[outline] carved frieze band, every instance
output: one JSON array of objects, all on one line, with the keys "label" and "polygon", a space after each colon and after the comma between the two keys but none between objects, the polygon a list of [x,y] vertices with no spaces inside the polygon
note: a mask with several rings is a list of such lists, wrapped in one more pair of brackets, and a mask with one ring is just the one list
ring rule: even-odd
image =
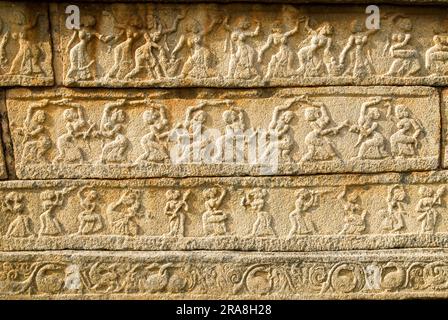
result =
[{"label": "carved frieze band", "polygon": [[448,297],[448,251],[420,250],[402,251],[397,250],[383,251],[363,251],[345,252],[344,256],[333,253],[300,253],[271,255],[260,253],[248,253],[160,252],[119,253],[107,252],[82,252],[0,253],[0,297],[12,299],[31,299],[52,297],[61,299],[86,298],[168,298],[173,299],[200,298],[204,299],[221,298],[233,299],[254,298],[286,299],[325,298],[349,299],[358,298],[373,299],[398,298]]},{"label": "carved frieze band", "polygon": [[78,180],[7,181],[0,183],[0,196],[2,203],[2,218],[0,222],[1,250],[89,249],[144,250],[193,250],[197,249],[222,250],[304,251],[427,247],[446,247],[448,239],[448,208],[446,208],[448,171],[406,175],[400,174],[325,176],[286,178],[205,178],[104,181]]},{"label": "carved frieze band", "polygon": [[21,89],[8,91],[7,106],[18,178],[25,179],[70,178],[113,178],[253,175],[276,175],[314,173],[406,171],[435,169],[439,166],[440,124],[439,96],[436,90],[422,87],[335,87],[327,88],[228,91],[215,89],[156,90],[145,93],[134,91],[78,91],[66,89],[48,90],[33,90]]},{"label": "carved frieze band", "polygon": [[51,13],[56,58],[55,67],[59,83],[72,86],[148,86],[165,87],[188,86],[226,87],[336,85],[446,85],[448,81],[448,28],[444,10],[428,7],[413,7],[381,6],[381,28],[369,30],[365,27],[366,14],[364,5],[343,6],[259,4],[90,4],[79,4],[82,15],[80,30],[67,29],[65,11],[67,4],[51,4]]}]

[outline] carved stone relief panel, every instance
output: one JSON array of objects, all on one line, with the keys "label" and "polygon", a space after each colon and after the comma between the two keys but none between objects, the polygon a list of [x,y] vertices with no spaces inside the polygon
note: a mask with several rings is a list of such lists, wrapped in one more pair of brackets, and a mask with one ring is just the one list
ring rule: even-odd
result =
[{"label": "carved stone relief panel", "polygon": [[57,57],[56,68],[60,83],[72,86],[149,86],[164,87],[187,86],[229,87],[333,85],[361,84],[376,85],[442,85],[448,83],[448,25],[444,11],[426,7],[407,7],[381,6],[381,29],[368,31],[365,26],[365,6],[338,6],[262,4],[132,4],[82,4],[80,8],[82,13],[81,29],[73,31],[65,27],[65,4],[53,4],[51,8]]},{"label": "carved stone relief panel", "polygon": [[348,252],[343,256],[336,253],[278,253],[274,255],[261,253],[241,253],[179,252],[76,252],[0,253],[0,298],[43,299],[50,297],[61,299],[91,298],[190,299],[198,298],[207,299],[346,299],[392,299],[436,297],[448,298],[448,253],[444,250],[427,250],[424,255],[419,251],[382,250]]},{"label": "carved stone relief panel", "polygon": [[3,210],[0,225],[0,250],[94,249],[123,250],[217,250],[304,251],[404,248],[446,247],[448,236],[448,209],[446,205],[448,172],[416,173],[406,176],[396,174],[299,177],[219,178],[201,178],[145,180],[73,180],[9,181],[0,183],[0,196]]},{"label": "carved stone relief panel", "polygon": [[0,4],[0,86],[12,86],[16,85],[31,86],[53,85],[52,52],[49,28],[48,6],[46,4],[14,2],[2,2]]},{"label": "carved stone relief panel", "polygon": [[230,91],[193,89],[143,92],[135,91],[83,91],[63,89],[51,90],[12,90],[8,92],[7,103],[18,177],[28,179],[67,178],[113,178],[251,175],[353,172],[366,172],[428,170],[437,168],[439,161],[440,117],[438,92],[434,89],[419,87],[400,88],[390,87],[339,87],[329,88]]}]

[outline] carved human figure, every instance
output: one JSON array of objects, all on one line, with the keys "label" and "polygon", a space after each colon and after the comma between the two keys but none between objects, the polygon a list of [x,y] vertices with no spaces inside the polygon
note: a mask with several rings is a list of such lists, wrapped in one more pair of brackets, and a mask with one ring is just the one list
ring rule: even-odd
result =
[{"label": "carved human figure", "polygon": [[406,193],[402,185],[395,185],[389,188],[387,199],[387,209],[380,210],[380,214],[383,218],[381,226],[382,230],[389,233],[398,233],[405,228],[404,215],[408,215],[404,206],[406,197]]},{"label": "carved human figure", "polygon": [[389,104],[387,117],[394,121],[398,130],[390,136],[391,150],[393,156],[398,158],[407,157],[416,157],[419,145],[418,137],[424,132],[423,126],[416,120],[412,118],[410,111],[405,105],[395,105],[394,111],[394,115],[392,115],[393,106]]},{"label": "carved human figure", "polygon": [[47,154],[51,147],[52,143],[48,130],[45,125],[47,118],[47,113],[42,108],[49,106],[49,100],[45,99],[35,103],[31,104],[28,108],[22,127],[17,128],[17,133],[23,137],[22,143],[23,147],[21,158],[21,165],[48,163]]},{"label": "carved human figure", "polygon": [[205,200],[204,205],[206,211],[202,215],[202,219],[204,234],[207,236],[218,236],[227,234],[227,228],[226,223],[228,219],[228,215],[219,209],[226,194],[226,190],[222,188],[212,187],[213,188],[208,188],[203,191],[203,195]]},{"label": "carved human figure", "polygon": [[46,17],[41,13],[36,13],[30,21],[29,21],[24,13],[20,11],[17,12],[20,17],[17,23],[20,27],[20,31],[12,34],[12,38],[18,42],[18,50],[12,62],[8,73],[6,74],[13,75],[38,76],[45,76],[45,73],[41,65],[41,61],[45,54],[39,43],[35,42],[35,37],[34,33],[39,21],[39,17]]},{"label": "carved human figure", "polygon": [[170,134],[170,138],[178,141],[179,145],[179,152],[178,156],[180,160],[190,162],[201,162],[205,157],[204,153],[208,140],[204,134],[205,130],[205,124],[207,117],[207,113],[202,109],[207,105],[211,105],[214,103],[202,101],[198,104],[187,108],[184,121],[176,124],[176,125]]},{"label": "carved human figure", "polygon": [[[169,29],[165,28],[158,18],[152,15],[148,15],[147,18],[148,27],[143,33],[144,43],[135,50],[135,66],[125,77],[125,79],[132,79],[142,74],[145,78],[154,79],[160,79],[168,76],[170,65],[169,50],[166,37],[167,35],[176,31],[180,20],[184,18],[184,15],[178,15],[173,22],[173,26]],[[159,42],[163,42],[160,45]]]},{"label": "carved human figure", "polygon": [[326,105],[322,103],[311,101],[308,97],[302,99],[306,104],[311,105],[304,110],[304,116],[312,130],[306,136],[304,141],[307,147],[307,151],[302,157],[301,161],[325,161],[332,160],[339,157],[337,150],[333,143],[328,137],[336,135],[345,127],[348,127],[348,120],[331,128],[328,127],[332,121],[328,111]]},{"label": "carved human figure", "polygon": [[149,107],[149,110],[144,111],[142,115],[143,121],[148,129],[148,133],[141,138],[140,143],[144,151],[135,161],[136,164],[156,163],[165,162],[169,160],[168,152],[162,140],[168,137],[169,133],[167,129],[168,121],[166,114],[165,106],[146,101]]},{"label": "carved human figure", "polygon": [[150,33],[144,32],[143,34],[145,41],[142,45],[135,50],[135,67],[125,76],[125,80],[133,78],[139,74],[143,71],[145,76],[150,79],[160,79],[162,76],[162,72],[157,60],[156,59],[154,49],[160,49],[160,47],[152,38]]},{"label": "carved human figure", "polygon": [[[327,22],[322,23],[318,28],[312,29],[309,24],[309,18],[306,18],[305,23],[305,30],[308,34],[308,36],[303,42],[297,54],[299,62],[299,67],[297,70],[297,74],[307,77],[311,77],[322,76],[326,74],[333,75],[337,72],[335,60],[330,50],[332,45],[333,27]],[[322,59],[318,58],[318,53],[321,48],[323,48]]]},{"label": "carved human figure", "polygon": [[288,41],[290,37],[297,33],[300,21],[298,19],[296,26],[292,29],[286,32],[282,32],[282,28],[279,21],[275,22],[272,28],[272,30],[265,44],[261,48],[258,54],[258,63],[260,63],[266,50],[273,46],[277,47],[277,52],[272,55],[264,79],[268,80],[272,78],[288,78],[294,74],[293,62],[294,60],[294,53],[289,46]]},{"label": "carved human figure", "polygon": [[377,121],[379,120],[381,115],[379,109],[373,106],[377,105],[384,101],[390,101],[391,98],[375,97],[362,104],[357,125],[352,125],[349,131],[358,134],[358,139],[355,145],[355,148],[359,146],[358,155],[353,158],[358,160],[369,159],[382,159],[389,156],[385,148],[386,146],[386,141],[384,136],[379,130],[379,125]]},{"label": "carved human figure", "polygon": [[17,192],[13,191],[5,195],[2,203],[3,205],[3,211],[13,215],[18,215],[9,225],[5,237],[20,238],[31,237],[35,235],[33,228],[32,221],[28,214],[25,203],[25,199],[23,195]]},{"label": "carved human figure", "polygon": [[56,215],[57,208],[62,207],[64,203],[64,197],[70,192],[77,187],[66,187],[59,191],[49,190],[43,191],[40,195],[41,205],[44,211],[40,216],[40,228],[38,234],[40,236],[58,236],[62,235],[65,231],[62,224]]},{"label": "carved human figure", "polygon": [[[351,25],[351,31],[352,33],[349,37],[345,46],[341,52],[339,58],[339,63],[345,71],[343,75],[348,75],[357,78],[363,78],[367,76],[375,74],[375,71],[371,60],[370,51],[365,48],[371,35],[378,31],[377,29],[364,30],[364,20],[354,20]],[[347,56],[350,52],[350,61],[348,61]]]},{"label": "carved human figure", "polygon": [[211,72],[212,54],[204,42],[204,38],[213,31],[214,27],[220,22],[215,18],[209,25],[204,28],[201,27],[198,21],[194,21],[187,25],[185,34],[180,37],[178,42],[173,50],[171,54],[174,63],[176,63],[176,54],[185,46],[187,47],[189,52],[187,56],[187,59],[184,64],[178,77],[183,78],[204,79],[212,76]]},{"label": "carved human figure", "polygon": [[78,216],[79,225],[78,232],[79,235],[90,235],[95,234],[102,230],[104,226],[103,220],[101,215],[98,211],[98,204],[99,196],[97,192],[88,186],[83,186],[78,192],[78,196],[80,203],[80,205],[83,210]]},{"label": "carved human figure", "polygon": [[178,190],[168,190],[166,193],[167,202],[165,206],[164,213],[168,216],[169,220],[169,232],[164,235],[166,236],[177,237],[181,237],[185,236],[185,225],[186,213],[188,212],[189,208],[187,201],[187,199],[190,193],[190,190],[186,190],[183,194]]},{"label": "carved human figure", "polygon": [[141,29],[142,26],[138,15],[132,18],[136,18],[130,21],[119,21],[113,12],[104,12],[113,18],[114,23],[114,27],[120,30],[116,36],[114,36],[114,40],[118,42],[112,52],[114,62],[104,77],[106,81],[111,79],[122,80],[130,73],[134,66],[134,53],[133,49],[136,42],[139,40],[143,33]]},{"label": "carved human figure", "polygon": [[3,32],[5,25],[2,19],[0,17],[0,72],[3,73],[6,69],[6,65],[8,61],[8,59],[6,51],[6,46],[10,36],[10,32],[9,31]]},{"label": "carved human figure", "polygon": [[347,188],[343,188],[345,189],[336,197],[343,203],[344,213],[344,224],[339,234],[342,235],[357,235],[361,234],[365,231],[366,227],[366,219],[367,211],[363,209],[359,203],[359,196],[354,193],[348,193]]},{"label": "carved human figure", "polygon": [[244,197],[242,198],[241,205],[246,208],[249,206],[252,211],[257,214],[257,218],[252,228],[252,233],[251,231],[250,236],[255,237],[269,237],[276,236],[276,232],[273,225],[273,219],[272,215],[268,212],[263,210],[265,206],[265,199],[268,194],[266,189],[259,188],[255,188],[250,191],[246,193]]},{"label": "carved human figure", "polygon": [[289,219],[291,224],[291,228],[289,233],[288,238],[291,238],[298,235],[310,234],[316,231],[313,223],[308,218],[307,213],[309,213],[312,208],[318,206],[319,202],[319,193],[314,191],[309,191],[308,189],[300,188],[296,193],[295,208],[289,215]]},{"label": "carved human figure", "polygon": [[126,99],[121,99],[116,102],[107,103],[104,108],[99,130],[97,133],[98,136],[104,139],[102,148],[102,152],[100,158],[100,164],[119,163],[124,163],[127,159],[126,153],[130,143],[128,139],[124,134],[126,117],[124,111],[120,108],[124,106],[126,102]]},{"label": "carved human figure", "polygon": [[384,53],[388,52],[393,59],[393,61],[389,69],[385,74],[386,76],[403,77],[412,76],[416,74],[421,68],[418,51],[410,44],[411,40],[412,23],[410,19],[400,14],[391,16],[391,20],[396,28],[399,32],[392,34],[391,40],[387,42],[384,48]]},{"label": "carved human figure", "polygon": [[180,59],[176,58],[176,54],[171,51],[168,44],[168,35],[173,33],[177,31],[180,21],[185,18],[186,14],[186,10],[180,13],[174,20],[172,25],[169,29],[162,21],[156,17],[148,17],[147,20],[153,20],[153,28],[154,30],[151,34],[153,41],[159,44],[160,48],[158,50],[158,61],[164,77],[172,77],[176,75],[181,63]]},{"label": "carved human figure", "polygon": [[[247,138],[245,134],[246,126],[244,113],[243,109],[236,106],[230,101],[227,102],[231,109],[224,111],[222,117],[225,124],[224,135],[224,156],[225,160],[229,160],[235,163],[238,161],[243,161],[245,157],[245,146],[247,142]],[[226,153],[230,152],[230,154]]]},{"label": "carved human figure", "polygon": [[445,192],[445,187],[443,186],[441,187],[435,192],[430,188],[426,186],[422,186],[419,190],[420,199],[417,204],[415,209],[418,214],[417,220],[421,222],[421,226],[420,233],[435,233],[439,212],[436,209],[436,207],[442,206],[442,197]]},{"label": "carved human figure", "polygon": [[256,26],[254,31],[249,31],[251,24],[249,20],[245,17],[240,18],[240,21],[238,27],[234,29],[229,25],[229,18],[228,16],[224,19],[223,24],[224,28],[228,31],[229,37],[226,41],[226,52],[229,51],[229,58],[227,78],[230,79],[235,79],[250,80],[259,77],[259,72],[256,66],[258,56],[255,49],[248,43],[248,38],[250,38],[258,36],[260,32],[260,23],[256,20]]},{"label": "carved human figure", "polygon": [[268,131],[269,143],[265,153],[263,156],[265,157],[275,151],[278,153],[280,161],[285,162],[292,162],[291,153],[294,143],[293,133],[290,124],[294,116],[294,113],[288,109],[295,103],[301,99],[301,97],[293,98],[288,100],[282,105],[275,107]]},{"label": "carved human figure", "polygon": [[[95,17],[88,15],[83,15],[79,31],[74,29],[72,36],[67,44],[66,50],[66,54],[68,57],[69,66],[65,80],[69,82],[76,81],[84,81],[93,79],[94,75],[91,70],[91,66],[95,64],[95,60],[91,58],[88,49],[89,44],[95,39],[105,43],[109,42],[114,36],[106,36],[97,32],[95,29],[96,21]],[[73,45],[76,41],[78,42],[74,45]]]},{"label": "carved human figure", "polygon": [[58,137],[56,144],[58,152],[53,161],[54,164],[63,163],[83,163],[85,160],[85,153],[83,149],[79,144],[79,138],[86,140],[93,129],[95,125],[87,122],[84,115],[84,108],[79,104],[71,102],[69,99],[63,99],[58,101],[54,101],[52,104],[69,107],[63,111],[63,118],[65,125],[66,132]]},{"label": "carved human figure", "polygon": [[106,211],[107,215],[111,221],[111,226],[113,234],[129,236],[139,235],[141,227],[138,223],[137,219],[144,216],[145,214],[142,209],[142,192],[139,190],[129,189],[124,191],[118,201],[113,202],[107,207]]},{"label": "carved human figure", "polygon": [[431,75],[446,75],[448,72],[448,36],[444,34],[436,34],[433,38],[434,45],[428,49],[425,54],[425,67]]}]

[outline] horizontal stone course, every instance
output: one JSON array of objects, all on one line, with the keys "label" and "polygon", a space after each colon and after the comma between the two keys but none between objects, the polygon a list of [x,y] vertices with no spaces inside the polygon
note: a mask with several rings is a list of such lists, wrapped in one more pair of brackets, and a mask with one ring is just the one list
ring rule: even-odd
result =
[{"label": "horizontal stone course", "polygon": [[[423,85],[442,86],[447,84],[446,23],[444,11],[433,7],[392,6],[384,5],[380,8],[380,29],[366,30],[366,6],[255,4],[250,3],[230,4],[127,4],[81,4],[80,10],[89,14],[83,17],[83,27],[78,31],[67,30],[65,9],[68,4],[51,4],[51,15],[55,48],[56,83],[78,87],[249,87],[347,85]],[[236,15],[237,11],[244,12],[244,16]]]},{"label": "horizontal stone course", "polygon": [[[24,179],[81,178],[104,178],[109,179],[159,177],[258,175],[287,175],[324,173],[406,171],[435,169],[439,166],[440,124],[439,96],[436,90],[423,87],[322,87],[324,88],[261,90],[167,90],[144,93],[138,91],[114,90],[77,91],[68,89],[46,90],[10,90],[7,94],[7,106],[16,162],[17,177]],[[33,129],[33,122],[42,117],[39,124],[43,130],[32,136],[23,134]]]},{"label": "horizontal stone course", "polygon": [[86,180],[34,181],[9,181],[0,183],[0,192],[6,211],[0,225],[2,250],[96,249],[113,250],[201,250],[321,251],[329,250],[446,247],[448,231],[446,200],[447,171],[403,175],[399,174],[324,176],[293,178],[205,178],[105,181]]},{"label": "horizontal stone course", "polygon": [[[447,298],[446,284],[447,254],[446,250],[407,251],[399,250],[345,251],[343,256],[339,253],[278,253],[274,254],[256,253],[169,252],[83,252],[69,251],[0,253],[0,297],[10,299],[120,299],[124,298],[143,299],[329,299],[360,299]],[[14,278],[6,276],[13,274]]]}]

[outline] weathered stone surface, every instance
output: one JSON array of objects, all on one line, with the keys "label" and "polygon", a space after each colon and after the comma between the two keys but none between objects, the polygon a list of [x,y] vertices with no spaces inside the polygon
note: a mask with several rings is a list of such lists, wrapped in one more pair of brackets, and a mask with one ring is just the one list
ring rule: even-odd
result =
[{"label": "weathered stone surface", "polygon": [[[429,7],[403,7],[381,6],[381,28],[377,30],[365,30],[365,6],[314,6],[235,4],[82,4],[80,10],[89,14],[83,16],[82,27],[78,32],[66,28],[65,4],[54,4],[51,11],[56,58],[57,82],[72,86],[141,87],[151,86],[160,87],[195,86],[222,87],[345,85],[444,85],[448,83],[447,25],[444,11]],[[234,12],[245,12],[241,16]]]},{"label": "weathered stone surface", "polygon": [[120,250],[224,250],[311,251],[361,249],[446,247],[448,242],[448,221],[445,186],[448,180],[448,171],[406,175],[394,174],[368,175],[338,175],[307,177],[211,178],[105,181],[74,180],[48,181],[9,181],[0,183],[0,196],[6,209],[0,224],[1,250],[95,249]]},{"label": "weathered stone surface", "polygon": [[43,299],[47,298],[70,299],[118,299],[122,298],[157,299],[301,299],[373,299],[447,297],[448,252],[444,250],[379,250],[375,251],[354,251],[341,253],[278,253],[274,254],[252,253],[168,252],[130,252],[126,253],[108,252],[22,252],[0,254],[0,297],[12,299]]},{"label": "weathered stone surface", "polygon": [[[277,165],[268,174],[285,174],[427,170],[438,168],[439,161],[440,115],[438,94],[434,89],[419,87],[402,88],[388,87],[340,87],[334,88],[235,91],[215,90],[200,90],[152,91],[145,93],[134,91],[77,91],[61,89],[55,90],[12,90],[8,92],[7,105],[15,152],[17,176],[26,179],[67,178],[133,178],[137,177],[257,175],[266,174],[266,165]],[[263,140],[262,130],[270,136],[276,135],[277,140],[267,143]],[[249,131],[238,145],[232,138]],[[38,127],[42,129],[37,134],[23,136]],[[188,139],[190,145],[179,145],[184,138]],[[235,157],[238,150],[244,153],[239,160]],[[207,129],[215,129],[214,135],[208,135]],[[227,144],[234,156],[225,151]],[[261,133],[252,140],[253,132]],[[177,132],[181,129],[186,129],[180,136]],[[278,155],[274,154],[269,150],[278,150]],[[250,152],[255,152],[256,158],[252,157]],[[273,156],[265,159],[266,153]]]},{"label": "weathered stone surface", "polygon": [[7,177],[7,173],[5,159],[4,151],[2,142],[6,139],[9,137],[5,137],[5,133],[7,133],[7,132],[4,127],[8,125],[4,118],[5,118],[5,99],[4,92],[0,91],[0,133],[2,133],[2,139],[0,139],[0,179],[3,179]]},{"label": "weathered stone surface", "polygon": [[53,85],[52,52],[49,28],[48,6],[45,4],[18,2],[6,2],[0,1],[0,86],[12,86],[17,85],[32,86]]},{"label": "weathered stone surface", "polygon": [[[88,0],[78,2],[82,23],[78,31],[67,27],[66,3],[0,2],[0,87],[9,87],[0,92],[0,180],[0,205],[0,299],[373,299],[448,298],[448,169],[448,120],[448,42],[448,24],[445,7],[380,5],[381,29],[366,30],[366,0],[338,0],[352,5],[319,4],[320,0],[247,1],[170,1],[114,3]],[[448,0],[386,0],[391,3],[448,3]],[[16,88],[20,86],[39,86],[43,88]]]}]

